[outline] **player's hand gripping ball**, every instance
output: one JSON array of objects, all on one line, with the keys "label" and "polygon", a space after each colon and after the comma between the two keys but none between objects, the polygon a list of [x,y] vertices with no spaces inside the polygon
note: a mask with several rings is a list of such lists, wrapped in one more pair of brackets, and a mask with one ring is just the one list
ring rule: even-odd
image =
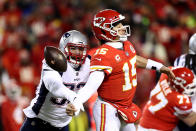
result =
[{"label": "player's hand gripping ball", "polygon": [[59,51],[61,50],[57,48],[52,46],[46,46],[44,50],[44,56],[47,64],[53,69],[59,72],[65,72],[67,69],[67,60],[63,52]]}]

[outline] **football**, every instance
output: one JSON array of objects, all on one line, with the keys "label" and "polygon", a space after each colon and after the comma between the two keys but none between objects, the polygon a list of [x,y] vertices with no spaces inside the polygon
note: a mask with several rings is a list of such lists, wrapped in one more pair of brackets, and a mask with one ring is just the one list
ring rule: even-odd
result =
[{"label": "football", "polygon": [[61,50],[55,47],[51,46],[46,46],[44,50],[44,57],[47,64],[53,69],[59,72],[65,72],[67,69],[67,61],[66,57],[62,51],[61,53]]}]

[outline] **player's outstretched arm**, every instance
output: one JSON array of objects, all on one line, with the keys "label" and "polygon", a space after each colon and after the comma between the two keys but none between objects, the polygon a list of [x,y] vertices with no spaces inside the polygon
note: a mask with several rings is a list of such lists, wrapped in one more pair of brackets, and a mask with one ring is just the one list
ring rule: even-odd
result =
[{"label": "player's outstretched arm", "polygon": [[143,68],[156,70],[162,72],[160,73],[164,73],[167,74],[170,78],[174,79],[175,77],[174,73],[171,71],[171,69],[158,62],[154,61],[150,59],[147,59],[143,57],[137,55],[136,58],[136,66],[140,68]]},{"label": "player's outstretched arm", "polygon": [[[67,108],[66,107],[66,112],[68,112],[71,117],[73,113],[72,112],[76,110],[79,111],[83,103],[87,101],[97,90],[103,81],[105,76],[104,72],[102,71],[95,71],[91,73],[89,77],[87,82],[84,87],[80,90],[79,91],[76,98],[74,100],[72,104],[69,104]],[[76,113],[75,113],[76,115],[78,114]]]},{"label": "player's outstretched arm", "polygon": [[57,71],[45,71],[43,74],[43,81],[45,85],[45,86],[54,96],[67,99],[72,102],[75,97],[76,97],[76,93],[65,87],[65,85],[64,85],[61,77]]}]

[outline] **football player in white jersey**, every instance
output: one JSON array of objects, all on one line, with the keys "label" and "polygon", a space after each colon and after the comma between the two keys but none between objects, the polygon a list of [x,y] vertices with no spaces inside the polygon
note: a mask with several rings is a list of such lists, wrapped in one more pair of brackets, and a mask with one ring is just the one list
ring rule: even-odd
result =
[{"label": "football player in white jersey", "polygon": [[[196,33],[195,33],[190,37],[189,44],[189,52],[187,54],[183,54],[177,58],[176,58],[174,62],[174,66],[179,66],[186,67],[190,69],[191,69],[195,76],[196,76]],[[180,122],[179,126],[179,130],[188,130],[186,131],[196,130],[196,125],[193,127],[189,127]],[[191,97],[192,104],[193,108],[192,106],[193,111],[195,111],[196,113],[196,96],[192,96],[194,97]],[[184,129],[181,129],[182,128]]]},{"label": "football player in white jersey", "polygon": [[87,56],[87,48],[88,50],[87,42],[87,38],[80,32],[75,30],[71,30],[63,34],[60,40],[59,47],[62,52],[66,55],[67,59],[67,70],[64,72],[58,72],[49,67],[43,59],[43,62],[40,82],[37,88],[36,93],[36,97],[31,101],[30,105],[24,111],[25,116],[26,114],[26,119],[21,127],[21,131],[63,131],[67,130],[68,126],[67,126],[70,122],[72,118],[66,114],[66,107],[69,102],[72,102],[76,95],[77,91],[81,89],[85,84],[89,76],[90,70],[90,56]]}]

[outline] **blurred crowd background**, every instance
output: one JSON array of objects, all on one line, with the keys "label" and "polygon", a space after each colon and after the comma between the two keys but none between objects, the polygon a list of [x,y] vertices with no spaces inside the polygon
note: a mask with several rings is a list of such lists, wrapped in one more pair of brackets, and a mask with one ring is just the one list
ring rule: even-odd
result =
[{"label": "blurred crowd background", "polygon": [[[5,131],[18,131],[24,119],[24,115],[22,109],[27,106],[35,94],[36,87],[39,82],[42,62],[43,58],[43,50],[46,45],[50,45],[58,47],[59,39],[64,32],[74,29],[83,32],[89,39],[89,44],[90,50],[100,45],[93,35],[90,23],[94,14],[103,9],[114,9],[126,16],[125,22],[131,26],[131,37],[128,38],[134,45],[139,55],[159,61],[167,65],[173,65],[174,59],[183,53],[187,53],[188,41],[191,35],[196,32],[196,2],[193,0],[0,0],[0,122],[0,130]],[[137,77],[138,81],[138,85],[136,95],[134,101],[142,108],[148,98],[150,90],[153,88],[157,80],[157,72],[139,69]],[[93,100],[86,104],[86,113],[82,113],[82,115],[78,120],[74,119],[71,125],[73,131],[82,131],[93,130],[94,127],[92,119],[92,108]]]}]

